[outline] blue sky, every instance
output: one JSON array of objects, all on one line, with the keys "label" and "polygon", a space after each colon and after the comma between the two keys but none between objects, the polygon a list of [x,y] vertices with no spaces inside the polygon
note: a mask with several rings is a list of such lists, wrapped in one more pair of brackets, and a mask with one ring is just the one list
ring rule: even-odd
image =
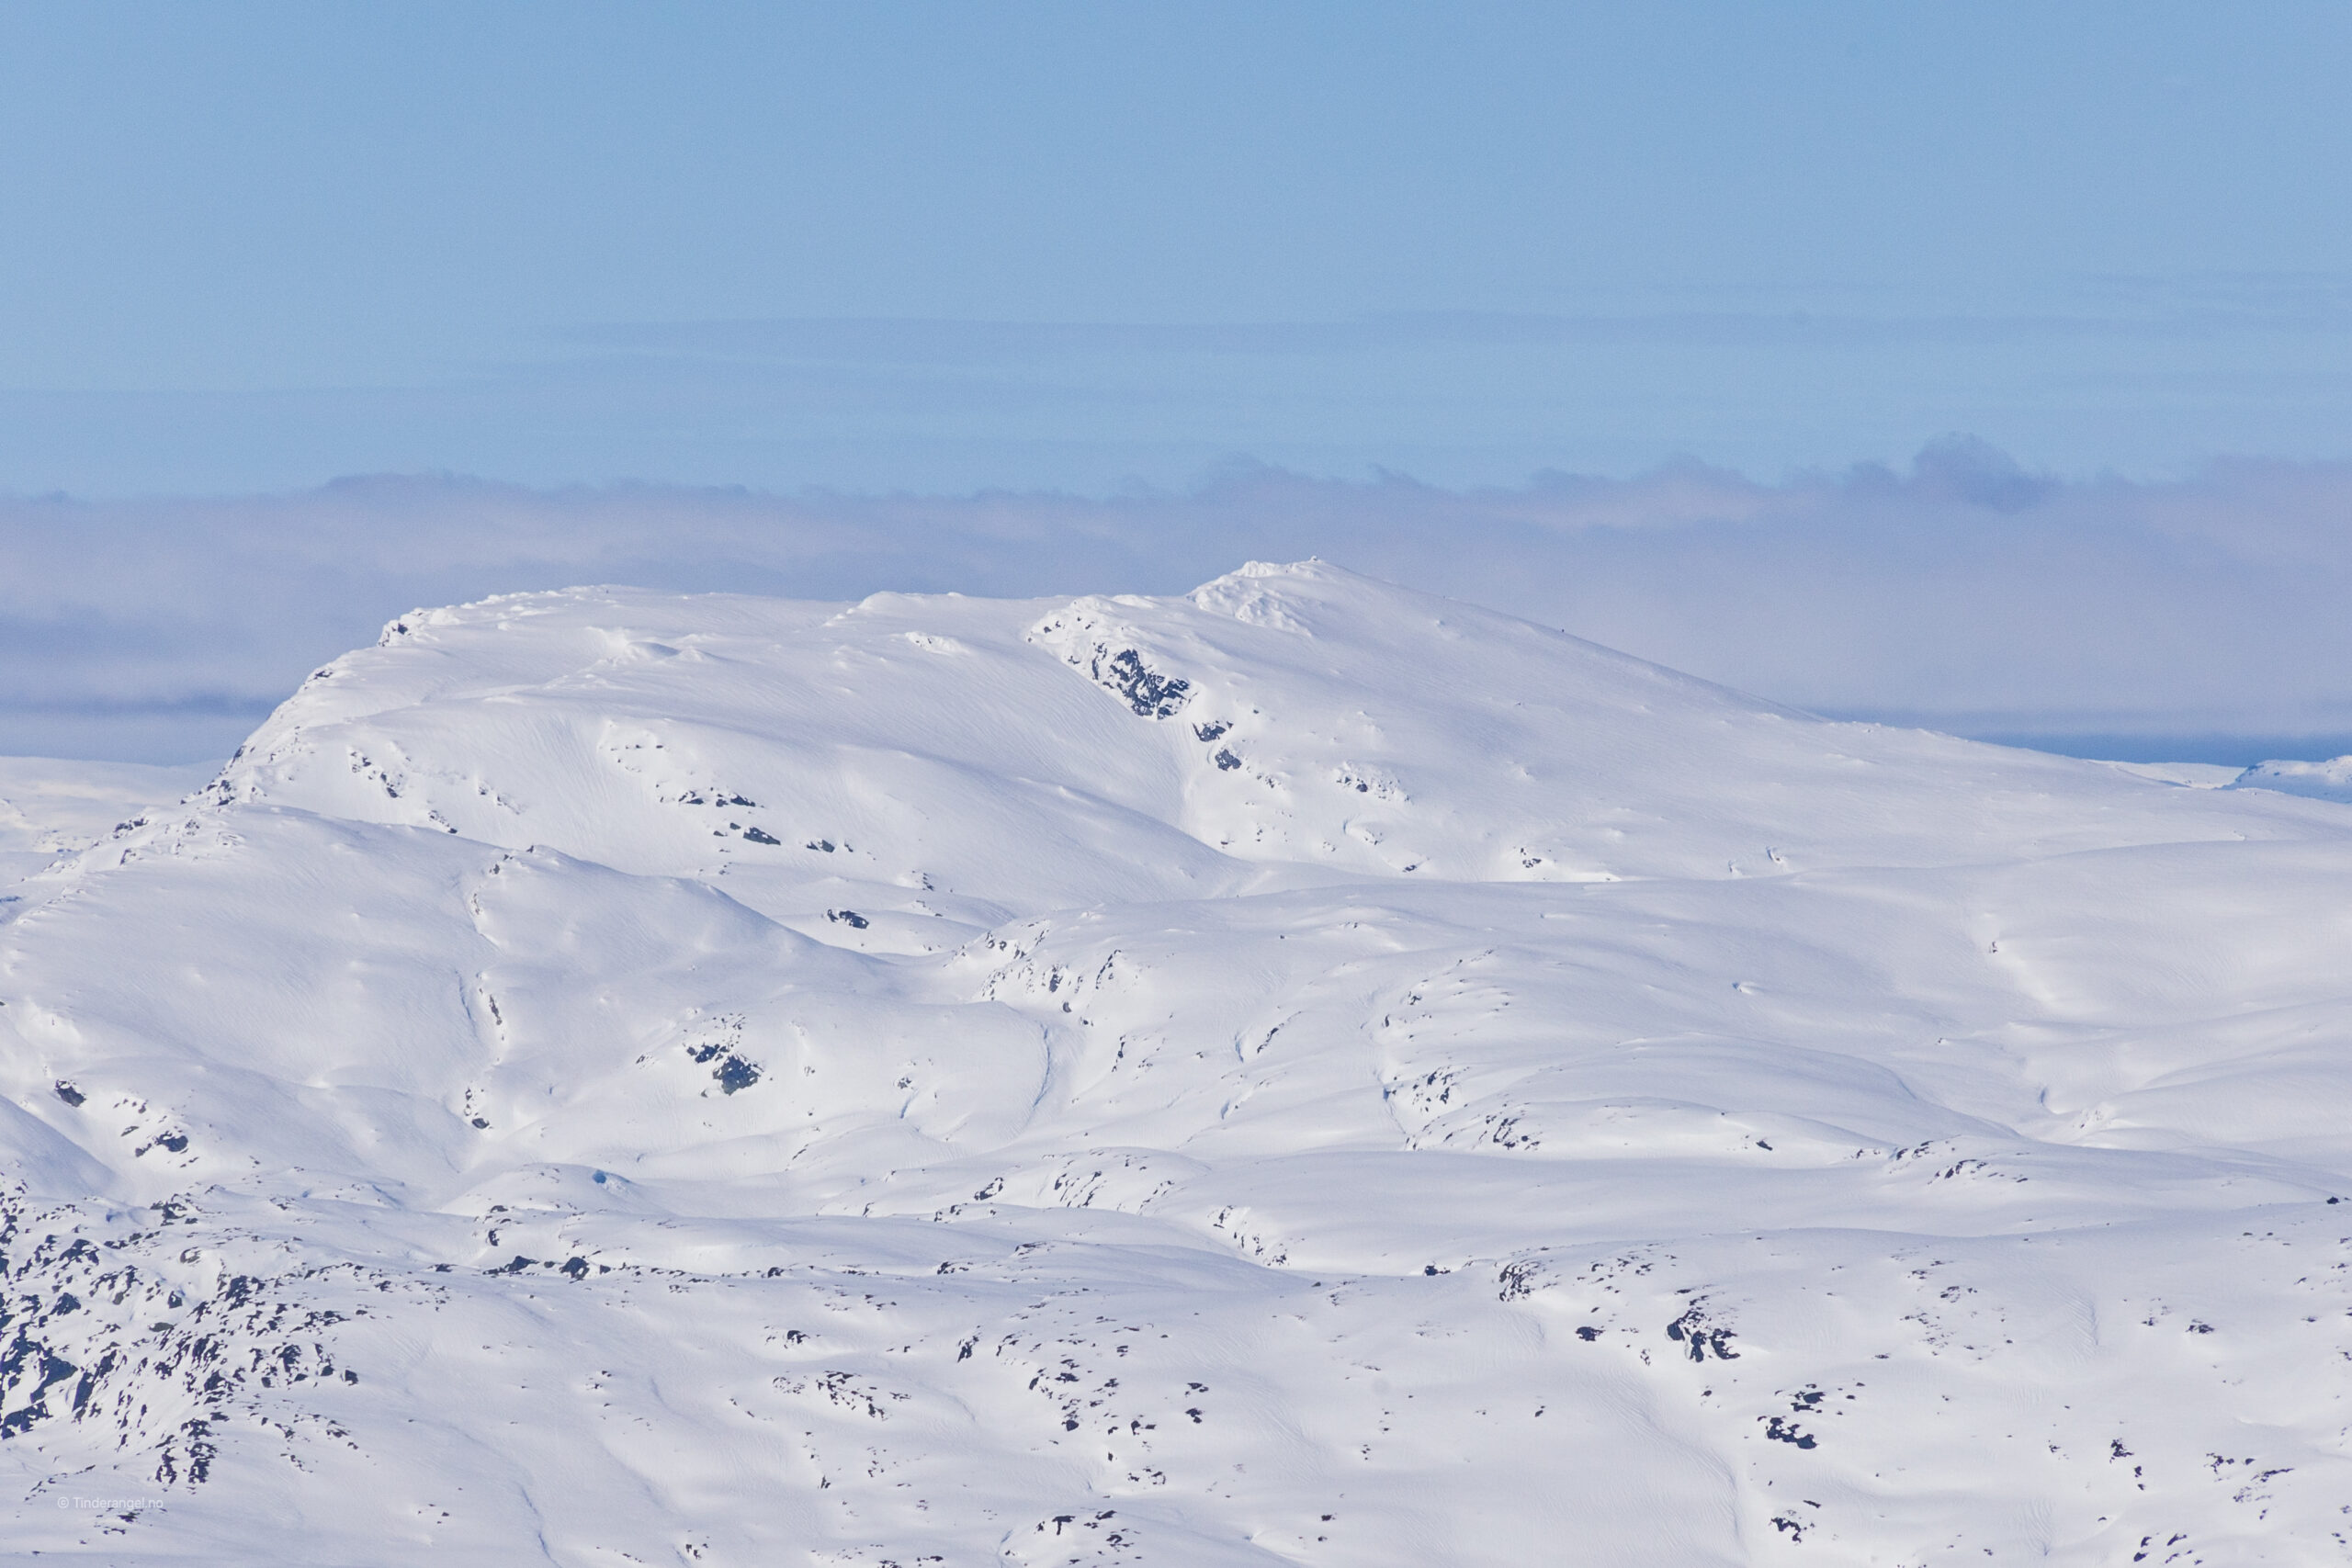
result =
[{"label": "blue sky", "polygon": [[359,472],[448,470],[537,484],[612,479],[928,491],[1186,485],[1239,457],[1333,477],[1400,470],[1438,484],[1513,483],[1544,468],[1630,475],[1680,454],[1769,476],[1907,454],[1955,430],[2063,473],[2182,473],[2214,454],[2352,457],[2352,204],[2339,199],[2352,140],[2352,9],[2337,5],[130,5],[0,6],[0,491],[107,495],[279,490]]},{"label": "blue sky", "polygon": [[171,761],[222,756],[302,673],[416,604],[594,580],[847,597],[883,588],[1175,592],[1252,556],[1326,558],[1484,601],[1798,705],[2107,754],[2239,761],[2352,750],[2352,649],[2339,608],[2352,592],[2352,7],[2342,4],[0,4],[0,750]]}]

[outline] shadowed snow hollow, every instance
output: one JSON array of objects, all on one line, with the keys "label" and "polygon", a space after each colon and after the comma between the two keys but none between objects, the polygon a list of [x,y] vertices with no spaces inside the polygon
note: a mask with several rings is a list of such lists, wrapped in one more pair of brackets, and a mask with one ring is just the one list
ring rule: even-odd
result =
[{"label": "shadowed snow hollow", "polygon": [[228,1562],[1113,1563],[2313,1562],[2346,1558],[2348,1176],[2352,807],[1800,715],[1516,620],[1309,565],[1247,568],[1182,598],[1014,602],[884,595],[849,606],[585,589],[414,614],[311,678],[209,786],[31,875],[66,840],[28,840],[0,898],[0,1143],[21,1186],[0,1218],[0,1512],[12,1550]]}]

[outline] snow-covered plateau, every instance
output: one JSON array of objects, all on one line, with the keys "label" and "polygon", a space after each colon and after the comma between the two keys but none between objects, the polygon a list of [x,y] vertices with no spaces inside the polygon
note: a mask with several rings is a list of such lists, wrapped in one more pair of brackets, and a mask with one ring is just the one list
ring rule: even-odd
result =
[{"label": "snow-covered plateau", "polygon": [[119,803],[180,786],[134,771],[0,764],[0,1555],[239,1564],[1558,1564],[2322,1563],[2352,1558],[2352,809],[2337,769],[2162,770],[2070,760],[1788,711],[1511,618],[1309,565],[1247,568],[1183,597],[1030,602],[881,595],[850,606],[584,588],[417,613],[311,676],[210,783],[113,827]]}]

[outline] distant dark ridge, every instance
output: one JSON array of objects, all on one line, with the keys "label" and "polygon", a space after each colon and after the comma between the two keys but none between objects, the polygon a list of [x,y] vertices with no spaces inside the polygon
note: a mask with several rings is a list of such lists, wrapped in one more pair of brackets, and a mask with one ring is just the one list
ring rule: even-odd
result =
[{"label": "distant dark ridge", "polygon": [[2136,762],[2196,762],[2247,767],[2267,760],[2324,761],[2352,754],[2352,733],[2314,736],[2248,736],[2223,734],[2049,733],[1992,732],[1966,729],[1953,731],[1968,739],[2086,759]]}]

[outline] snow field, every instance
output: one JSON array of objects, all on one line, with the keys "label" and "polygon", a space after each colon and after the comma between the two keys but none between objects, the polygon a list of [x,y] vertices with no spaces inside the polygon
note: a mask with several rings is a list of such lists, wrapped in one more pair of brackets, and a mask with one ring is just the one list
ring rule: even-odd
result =
[{"label": "snow field", "polygon": [[1184,599],[1033,603],[884,596],[848,607],[588,589],[416,614],[311,678],[209,786],[0,891],[0,1142],[12,1173],[0,1356],[0,1539],[11,1553],[234,1562],[1165,1563],[2315,1562],[2352,1557],[2347,1068],[2352,809],[2288,790],[2048,757],[1785,711],[1524,624],[1309,565],[1248,568]]}]

